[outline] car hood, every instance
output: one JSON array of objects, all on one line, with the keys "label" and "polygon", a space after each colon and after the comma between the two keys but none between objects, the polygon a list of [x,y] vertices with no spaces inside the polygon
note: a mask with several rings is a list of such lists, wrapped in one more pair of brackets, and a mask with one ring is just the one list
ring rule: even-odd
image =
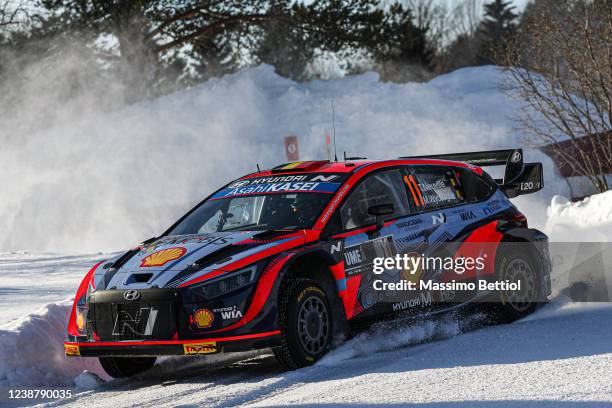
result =
[{"label": "car hood", "polygon": [[[94,276],[95,285],[99,289],[108,289],[162,287],[175,287],[187,281],[214,271],[223,271],[234,262],[278,246],[282,243],[291,242],[298,246],[305,242],[305,231],[277,231],[273,232],[251,231],[239,231],[192,235],[164,236],[139,248],[130,258],[117,268],[111,266],[111,262],[107,263],[108,268],[98,268]],[[281,246],[278,251],[286,250],[286,246]]]}]

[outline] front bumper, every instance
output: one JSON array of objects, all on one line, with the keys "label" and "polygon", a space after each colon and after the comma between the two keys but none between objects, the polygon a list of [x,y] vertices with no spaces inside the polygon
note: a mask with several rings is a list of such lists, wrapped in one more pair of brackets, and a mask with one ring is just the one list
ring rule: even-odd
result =
[{"label": "front bumper", "polygon": [[[179,289],[151,288],[135,290],[116,289],[93,292],[88,299],[87,334],[80,336],[69,335],[64,347],[66,356],[142,356],[210,354],[224,352],[253,350],[279,345],[279,331],[276,323],[274,302],[265,302],[264,307],[244,324],[238,325],[234,324],[243,318],[251,298],[252,288],[248,287],[225,296],[207,301],[202,301]],[[126,297],[126,292],[138,292],[136,298]],[[238,327],[229,329],[232,324]]]},{"label": "front bumper", "polygon": [[64,348],[66,356],[75,357],[122,356],[152,356],[175,355],[200,355],[227,352],[246,351],[278,346],[280,342],[280,330],[235,336],[187,340],[149,341],[64,341]]}]

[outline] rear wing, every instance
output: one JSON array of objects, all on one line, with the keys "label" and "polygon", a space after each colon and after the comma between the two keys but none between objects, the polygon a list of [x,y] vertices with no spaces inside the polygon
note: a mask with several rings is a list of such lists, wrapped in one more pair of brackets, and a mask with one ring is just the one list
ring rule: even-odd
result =
[{"label": "rear wing", "polygon": [[465,162],[474,165],[483,167],[505,165],[504,178],[495,180],[505,194],[510,198],[520,195],[533,193],[541,190],[544,186],[542,164],[538,162],[532,163],[523,163],[523,149],[508,149],[504,150],[483,151],[434,155],[402,157],[399,159],[435,159]]}]

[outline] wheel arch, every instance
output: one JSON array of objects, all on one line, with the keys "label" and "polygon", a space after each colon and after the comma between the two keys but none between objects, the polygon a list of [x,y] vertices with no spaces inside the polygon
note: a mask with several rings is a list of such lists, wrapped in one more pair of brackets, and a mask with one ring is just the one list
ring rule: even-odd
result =
[{"label": "wheel arch", "polygon": [[334,338],[340,342],[349,336],[349,330],[347,317],[340,289],[336,281],[332,268],[338,265],[338,261],[322,248],[315,248],[311,250],[306,250],[297,254],[285,265],[279,279],[280,286],[279,291],[285,286],[284,283],[287,279],[309,279],[321,283],[333,307],[335,323]]},{"label": "wheel arch", "polygon": [[500,242],[501,244],[506,243],[523,243],[530,244],[527,247],[537,263],[541,263],[542,254],[540,248],[541,242],[545,242],[547,245],[547,238],[545,234],[538,230],[535,229],[515,227],[503,232],[503,236]]},{"label": "wheel arch", "polygon": [[541,294],[544,298],[551,294],[551,280],[550,276],[551,270],[551,264],[548,243],[548,237],[542,232],[536,229],[516,227],[505,231],[500,244],[509,243],[521,243],[525,245],[532,259],[538,265],[538,273],[540,280]]}]

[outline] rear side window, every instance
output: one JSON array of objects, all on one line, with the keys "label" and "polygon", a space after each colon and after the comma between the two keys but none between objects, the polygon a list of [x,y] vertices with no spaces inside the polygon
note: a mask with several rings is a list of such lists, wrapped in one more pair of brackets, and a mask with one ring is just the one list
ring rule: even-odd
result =
[{"label": "rear side window", "polygon": [[405,182],[418,210],[426,210],[442,208],[461,204],[465,203],[465,198],[458,175],[452,168],[437,166],[416,166],[408,168],[408,174],[403,178]]},{"label": "rear side window", "polygon": [[368,214],[368,208],[375,205],[386,204],[392,204],[394,208],[394,213],[387,218],[393,218],[405,215],[409,213],[409,209],[401,173],[399,169],[394,169],[375,173],[369,176],[353,190],[340,210],[341,220],[344,229],[350,229],[375,223],[375,217]]},{"label": "rear side window", "polygon": [[476,202],[485,200],[491,196],[495,190],[493,186],[494,182],[489,176],[489,182],[469,169],[456,169],[457,173],[464,192],[466,201],[469,202]]}]

